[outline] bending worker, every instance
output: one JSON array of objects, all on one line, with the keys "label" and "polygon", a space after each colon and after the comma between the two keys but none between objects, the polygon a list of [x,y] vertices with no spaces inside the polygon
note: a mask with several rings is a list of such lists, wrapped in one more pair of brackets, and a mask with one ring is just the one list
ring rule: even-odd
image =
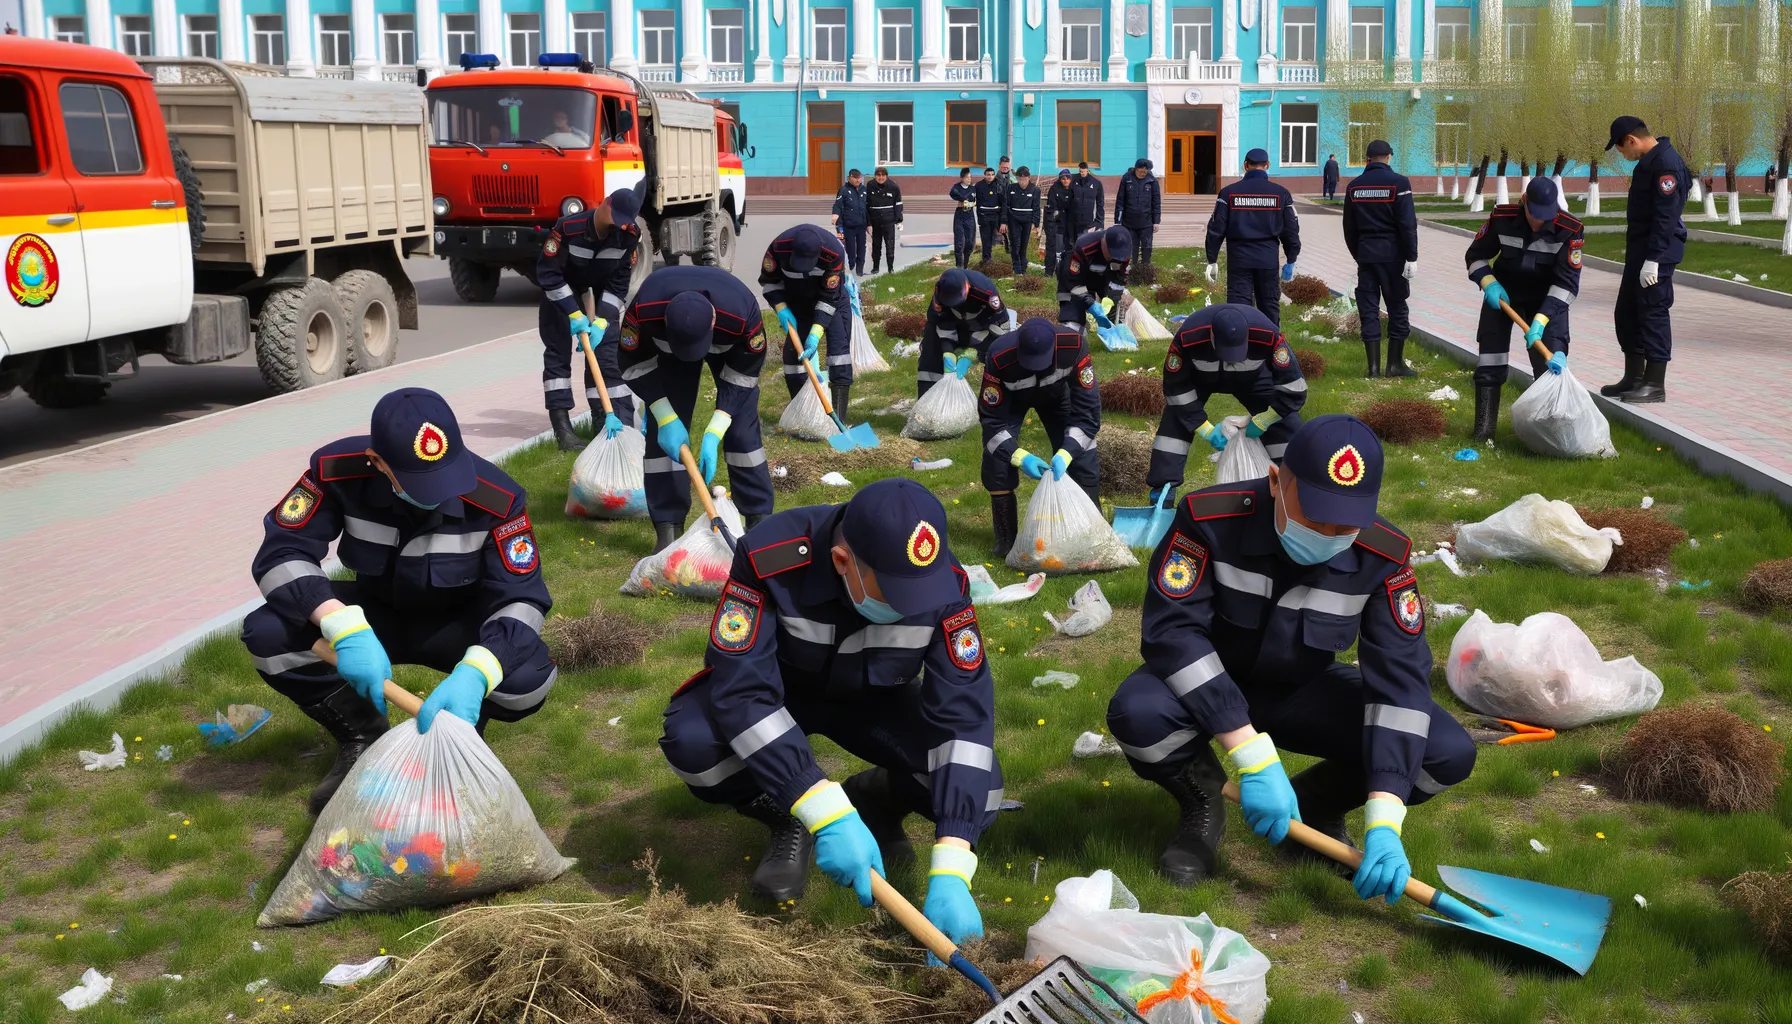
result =
[{"label": "bending worker", "polygon": [[[746,535],[713,617],[704,668],[670,700],[660,744],[674,772],[704,801],[728,805],[771,828],[770,842],[751,880],[752,891],[772,901],[791,901],[803,893],[811,854],[828,878],[855,891],[863,907],[872,905],[869,873],[914,856],[901,824],[909,813],[921,814],[936,825],[923,913],[955,943],[982,935],[981,916],[968,888],[978,865],[972,848],[998,812],[1003,791],[994,743],[994,690],[965,572],[947,547],[945,512],[937,498],[913,480],[892,478],[870,483],[845,503],[785,510]],[[837,785],[819,767],[806,734],[821,734],[874,766]]]},{"label": "bending worker", "polygon": [[[991,496],[995,557],[1005,559],[1018,534],[1017,471],[1037,481],[1050,471],[1060,481],[1067,473],[1098,506],[1100,469],[1097,439],[1102,416],[1096,375],[1083,333],[1037,316],[989,344],[980,388],[979,410],[983,436],[982,483]],[[1029,410],[1036,412],[1054,453],[1048,461],[1025,450],[1019,443],[1025,417]]]},{"label": "bending worker", "polygon": [[[1282,281],[1292,281],[1301,247],[1298,221],[1289,191],[1267,177],[1268,155],[1262,148],[1255,148],[1246,153],[1244,178],[1220,188],[1206,232],[1207,282],[1218,282],[1218,256],[1223,243],[1228,251],[1226,302],[1253,305],[1279,327],[1280,301],[1277,267]],[[1278,257],[1278,245],[1287,257],[1284,265]]]},{"label": "bending worker", "polygon": [[[1254,832],[1280,844],[1294,818],[1349,845],[1344,816],[1366,802],[1364,858],[1353,879],[1359,897],[1397,900],[1411,871],[1399,836],[1408,809],[1468,777],[1476,757],[1473,741],[1451,715],[1432,701],[1429,678],[1433,663],[1407,537],[1375,512],[1384,456],[1376,435],[1355,417],[1332,414],[1307,422],[1288,445],[1284,463],[1264,479],[1214,486],[1181,499],[1174,523],[1152,556],[1143,607],[1143,665],[1123,682],[1109,705],[1108,725],[1137,775],[1167,789],[1180,808],[1180,829],[1158,863],[1177,885],[1191,886],[1212,875],[1225,820],[1222,792],[1227,777],[1210,744],[1217,738],[1240,773],[1244,817]],[[1325,759],[1289,780],[1277,754],[1277,745]],[[1335,660],[1355,644],[1360,667]]]},{"label": "bending worker", "polygon": [[957,351],[960,360],[983,359],[992,339],[1008,332],[1015,326],[1015,314],[1003,302],[992,280],[978,271],[953,269],[944,272],[936,282],[933,300],[929,306],[918,356],[917,397],[924,396],[944,375],[944,354]]},{"label": "bending worker", "polygon": [[[557,443],[562,450],[577,450],[584,445],[571,427],[573,361],[584,367],[588,405],[600,409],[602,401],[584,356],[572,352],[580,337],[590,337],[615,411],[604,421],[607,434],[613,437],[634,420],[633,395],[619,375],[614,342],[634,271],[641,256],[641,238],[636,222],[641,198],[632,189],[617,189],[598,207],[560,218],[548,236],[536,264],[536,278],[544,293],[537,321],[543,344],[543,396]],[[580,300],[587,288],[596,294],[595,320],[587,317]]]},{"label": "bending worker", "polygon": [[1082,332],[1086,327],[1085,316],[1093,316],[1101,329],[1112,327],[1111,316],[1126,292],[1127,266],[1133,251],[1132,233],[1122,226],[1113,225],[1089,232],[1076,239],[1065,256],[1057,275],[1058,288],[1059,320],[1063,326]]},{"label": "bending worker", "polygon": [[1346,244],[1359,269],[1355,294],[1369,377],[1381,376],[1381,303],[1385,299],[1388,309],[1387,377],[1417,376],[1404,360],[1403,348],[1410,331],[1408,299],[1418,257],[1418,227],[1410,180],[1390,169],[1391,145],[1378,138],[1367,145],[1365,171],[1346,186],[1343,208],[1343,231]]},{"label": "bending worker", "polygon": [[820,371],[824,383],[831,381],[833,407],[845,411],[853,377],[851,351],[851,305],[844,284],[847,258],[837,239],[816,225],[800,224],[782,231],[767,247],[758,281],[766,303],[772,307],[787,337],[781,348],[785,381],[791,398],[810,385],[802,363],[814,359],[824,336],[826,340],[825,368]]},{"label": "bending worker", "polygon": [[[262,678],[338,741],[335,764],[309,796],[311,813],[320,813],[362,753],[388,729],[383,687],[395,663],[424,665],[447,674],[425,700],[416,723],[425,733],[444,710],[483,730],[487,720],[516,721],[539,710],[558,671],[539,633],[552,601],[541,575],[539,553],[520,484],[466,447],[453,412],[435,391],[407,387],[387,394],[373,408],[370,434],[346,437],[316,450],[298,481],[264,518],[264,537],[252,571],[266,603],[245,617],[241,636]],[[332,580],[322,566],[332,542],[353,579]],[[334,668],[312,650],[321,636],[334,650]]]}]

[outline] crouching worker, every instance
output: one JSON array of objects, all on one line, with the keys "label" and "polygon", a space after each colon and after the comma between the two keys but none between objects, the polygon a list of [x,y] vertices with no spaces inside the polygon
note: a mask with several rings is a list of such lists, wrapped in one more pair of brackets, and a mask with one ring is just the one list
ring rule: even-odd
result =
[{"label": "crouching worker", "polygon": [[[968,887],[978,864],[972,848],[999,809],[1003,785],[994,750],[993,685],[965,574],[947,546],[945,510],[931,492],[912,480],[893,478],[869,484],[844,504],[779,511],[745,536],[713,619],[704,669],[682,687],[667,707],[661,745],[673,770],[700,800],[728,805],[771,828],[770,844],[751,880],[752,891],[775,902],[795,899],[803,893],[811,854],[829,879],[854,889],[864,907],[872,905],[869,872],[914,855],[901,826],[906,815],[917,812],[936,823],[924,915],[957,943],[982,935],[981,918]],[[875,766],[837,785],[819,768],[805,734],[821,734]]]},{"label": "crouching worker", "polygon": [[[428,731],[437,713],[446,710],[483,730],[487,720],[516,721],[538,710],[558,671],[539,633],[552,601],[541,575],[539,551],[525,507],[525,490],[500,469],[466,449],[453,412],[437,393],[409,387],[385,395],[372,411],[371,434],[347,437],[317,450],[295,485],[264,519],[264,540],[253,563],[253,574],[267,603],[246,617],[241,637],[263,679],[326,729],[339,743],[336,763],[310,796],[311,812],[320,813],[362,752],[388,729],[383,687],[395,664],[419,664],[448,673],[427,698],[418,717],[418,731]],[[331,580],[321,566],[334,540],[340,562],[357,574],[353,580]],[[335,668],[312,650],[320,636],[335,650]]]},{"label": "crouching worker", "polygon": [[[1180,831],[1159,859],[1163,872],[1178,885],[1194,885],[1212,874],[1225,820],[1221,791],[1227,777],[1209,742],[1218,739],[1241,774],[1243,813],[1254,832],[1280,844],[1294,819],[1349,844],[1344,815],[1367,802],[1364,859],[1353,880],[1359,896],[1397,898],[1411,872],[1399,836],[1408,809],[1468,777],[1475,759],[1474,744],[1463,728],[1430,698],[1431,658],[1407,537],[1375,513],[1384,457],[1375,433],[1354,417],[1333,414],[1308,421],[1288,444],[1283,463],[1264,479],[1217,486],[1187,495],[1151,561],[1143,612],[1143,665],[1123,682],[1109,705],[1108,726],[1138,775],[1169,790],[1180,808]],[[1290,780],[1278,759],[1277,746],[1325,759]],[[1360,667],[1334,661],[1355,644]]]}]

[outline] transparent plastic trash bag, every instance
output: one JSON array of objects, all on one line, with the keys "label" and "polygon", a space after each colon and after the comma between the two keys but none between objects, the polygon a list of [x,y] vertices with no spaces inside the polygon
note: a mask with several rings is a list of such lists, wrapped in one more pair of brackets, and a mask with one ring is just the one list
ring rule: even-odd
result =
[{"label": "transparent plastic trash bag", "polygon": [[1267,477],[1271,462],[1261,438],[1246,437],[1245,430],[1250,421],[1244,416],[1227,416],[1216,428],[1224,431],[1227,441],[1225,449],[1218,454],[1215,470],[1215,483],[1230,483]]},{"label": "transparent plastic trash bag", "polygon": [[263,927],[315,923],[352,911],[386,912],[446,905],[553,880],[576,863],[560,854],[540,828],[520,789],[471,724],[449,713],[440,713],[427,733],[420,734],[413,719],[392,728],[364,753],[317,820],[299,855],[261,912],[257,924]]},{"label": "transparent plastic trash bag", "polygon": [[849,274],[846,285],[850,300],[852,325],[851,329],[850,352],[855,376],[889,370],[889,365],[877,350],[866,327],[863,317],[863,308],[857,278]]},{"label": "transparent plastic trash bag", "polygon": [[1551,501],[1533,492],[1480,522],[1459,526],[1454,551],[1463,562],[1484,562],[1498,558],[1523,563],[1554,565],[1571,573],[1590,575],[1602,572],[1611,558],[1613,545],[1622,543],[1621,533],[1615,528],[1594,529],[1582,520],[1574,508],[1565,501]]},{"label": "transparent plastic trash bag", "polygon": [[839,432],[839,428],[824,408],[814,385],[810,383],[805,373],[802,387],[788,404],[778,423],[779,432],[804,440],[823,441]]},{"label": "transparent plastic trash bag", "polygon": [[[713,530],[709,518],[699,507],[691,524],[681,536],[661,552],[647,556],[637,563],[619,592],[631,596],[650,597],[662,592],[703,600],[717,600],[729,575],[734,556],[726,541]],[[724,495],[724,490],[718,486],[712,492],[718,513],[737,540],[745,534],[744,523],[737,509]]]},{"label": "transparent plastic trash bag", "polygon": [[978,421],[976,398],[968,382],[954,373],[946,373],[911,409],[900,435],[917,440],[941,440],[957,438],[976,425]]},{"label": "transparent plastic trash bag", "polygon": [[1511,422],[1514,432],[1527,447],[1538,454],[1563,458],[1617,457],[1618,452],[1612,441],[1609,424],[1585,388],[1567,368],[1561,374],[1545,373],[1539,376],[1511,406]]},{"label": "transparent plastic trash bag", "polygon": [[645,517],[648,513],[644,490],[643,460],[645,443],[643,433],[632,427],[626,427],[613,439],[605,437],[600,425],[598,435],[576,459],[571,473],[565,511],[568,515],[597,519],[624,519]]},{"label": "transparent plastic trash bag", "polygon": [[1468,706],[1483,714],[1556,729],[1567,729],[1605,720],[1634,716],[1655,708],[1664,691],[1660,679],[1632,656],[1606,661],[1585,633],[1570,618],[1554,612],[1536,613],[1517,624],[1495,622],[1477,609],[1453,638],[1445,675],[1452,692]]},{"label": "transparent plastic trash bag", "polygon": [[[1049,962],[1059,956],[1068,956],[1133,1003],[1156,1002],[1142,1013],[1150,1024],[1219,1024],[1221,1012],[1243,1024],[1260,1024],[1268,1006],[1266,978],[1271,962],[1241,934],[1213,923],[1206,913],[1194,918],[1141,912],[1137,898],[1105,868],[1087,877],[1072,877],[1058,883],[1047,913],[1029,929],[1024,957]],[[1189,996],[1179,999],[1160,999],[1186,974]]]},{"label": "transparent plastic trash bag", "polygon": [[1049,575],[1107,571],[1138,566],[1137,558],[1104,518],[1100,510],[1068,475],[1059,481],[1049,470],[1034,489],[1006,564],[1019,571],[1042,571]]},{"label": "transparent plastic trash bag", "polygon": [[1048,612],[1042,613],[1057,633],[1070,637],[1079,637],[1095,632],[1113,618],[1113,609],[1102,592],[1099,583],[1094,580],[1090,580],[1075,591],[1068,602],[1070,613],[1061,621]]},{"label": "transparent plastic trash bag", "polygon": [[1144,302],[1135,300],[1129,306],[1123,318],[1123,322],[1137,341],[1168,341],[1173,336],[1150,311]]}]

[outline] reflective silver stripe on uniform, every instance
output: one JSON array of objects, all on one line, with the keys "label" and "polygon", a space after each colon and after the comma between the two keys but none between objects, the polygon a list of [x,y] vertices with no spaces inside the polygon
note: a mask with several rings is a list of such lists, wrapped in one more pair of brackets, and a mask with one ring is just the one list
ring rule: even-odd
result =
[{"label": "reflective silver stripe on uniform", "polygon": [[814,304],[814,310],[828,317],[836,316],[837,310],[833,304],[824,301],[819,301]]},{"label": "reflective silver stripe on uniform", "polygon": [[1282,458],[1285,452],[1287,445],[1285,442],[1278,444],[1274,444],[1266,445],[1266,452],[1272,460]]},{"label": "reflective silver stripe on uniform", "polygon": [[1088,434],[1079,427],[1073,426],[1066,430],[1067,439],[1076,441],[1085,451],[1092,451],[1096,449],[1097,443],[1096,439]]},{"label": "reflective silver stripe on uniform", "polygon": [[1038,376],[1030,376],[1013,382],[1006,381],[1002,382],[1004,388],[1010,391],[1024,390],[1033,388],[1039,384]]},{"label": "reflective silver stripe on uniform", "polygon": [[1216,580],[1220,585],[1232,590],[1257,596],[1267,599],[1273,592],[1273,582],[1268,576],[1242,569],[1228,563],[1214,561],[1213,566]]},{"label": "reflective silver stripe on uniform", "polygon": [[613,247],[597,251],[595,258],[599,259],[619,259],[627,255],[627,250],[621,248]]},{"label": "reflective silver stripe on uniform", "polygon": [[1496,352],[1479,354],[1477,366],[1503,366],[1509,364],[1509,352]]},{"label": "reflective silver stripe on uniform", "polygon": [[1048,386],[1064,379],[1070,375],[1075,369],[1075,367],[1066,367],[1054,371],[1043,378],[1040,382],[1040,386]]},{"label": "reflective silver stripe on uniform", "polygon": [[1303,377],[1290,382],[1276,385],[1276,389],[1294,393],[1303,393],[1307,391],[1307,383]]},{"label": "reflective silver stripe on uniform", "polygon": [[[1057,299],[1060,303],[1069,301],[1074,293],[1061,291],[1057,293]],[[1086,288],[1083,293],[1086,294]]]},{"label": "reflective silver stripe on uniform", "polygon": [[1552,285],[1548,290],[1547,297],[1558,299],[1565,304],[1571,304],[1576,297],[1575,293],[1564,287],[1557,285]]},{"label": "reflective silver stripe on uniform", "polygon": [[626,304],[624,299],[611,293],[606,292],[601,295],[599,301],[599,305],[607,303],[620,310]]},{"label": "reflective silver stripe on uniform", "polygon": [[1069,294],[1072,296],[1084,297],[1088,297],[1088,290],[1086,286],[1079,284],[1072,288]]},{"label": "reflective silver stripe on uniform", "polygon": [[1008,429],[1003,429],[991,438],[985,445],[986,451],[993,454],[1006,442],[1013,439],[1013,434]]},{"label": "reflective silver stripe on uniform", "polygon": [[919,649],[927,647],[931,643],[935,630],[934,626],[870,625],[845,638],[837,650],[838,654],[858,653],[868,648],[888,648]]},{"label": "reflective silver stripe on uniform", "polygon": [[292,560],[275,565],[257,581],[260,591],[265,598],[281,587],[300,579],[313,576],[327,579],[325,572],[315,563],[302,560]]},{"label": "reflective silver stripe on uniform", "polygon": [[928,771],[932,772],[947,764],[952,764],[989,771],[994,765],[994,750],[988,746],[970,741],[954,739],[942,744],[928,752]]},{"label": "reflective silver stripe on uniform", "polygon": [[588,387],[586,390],[586,397],[593,403],[595,408],[601,408],[602,393],[597,387]]},{"label": "reflective silver stripe on uniform", "polygon": [[827,363],[829,366],[848,365],[852,363],[854,357],[849,353],[838,355],[832,355],[828,357]]},{"label": "reflective silver stripe on uniform", "polygon": [[398,544],[400,535],[397,528],[356,517],[345,516],[343,522],[344,533],[359,540],[395,548]]},{"label": "reflective silver stripe on uniform", "polygon": [[1220,361],[1190,360],[1190,364],[1198,371],[1203,372],[1219,372],[1221,365]]},{"label": "reflective silver stripe on uniform", "polygon": [[1180,440],[1160,434],[1155,439],[1152,446],[1154,450],[1174,455],[1186,456],[1190,450],[1191,442],[1187,440]]},{"label": "reflective silver stripe on uniform", "polygon": [[1224,673],[1225,670],[1219,654],[1216,650],[1171,674],[1164,680],[1178,697],[1182,697]]},{"label": "reflective silver stripe on uniform", "polygon": [[783,372],[785,376],[792,376],[799,377],[806,376],[806,373],[801,362],[785,364]]},{"label": "reflective silver stripe on uniform", "polygon": [[321,662],[322,658],[308,650],[276,655],[269,657],[252,657],[253,666],[259,671],[272,675],[276,675]]},{"label": "reflective silver stripe on uniform", "polygon": [[1525,246],[1526,250],[1550,253],[1559,253],[1565,243],[1559,241],[1550,241],[1542,239],[1534,239]]},{"label": "reflective silver stripe on uniform", "polygon": [[1354,595],[1303,586],[1296,586],[1283,595],[1277,602],[1278,607],[1315,611],[1342,616],[1360,615],[1368,599],[1368,595]]},{"label": "reflective silver stripe on uniform", "polygon": [[805,618],[790,616],[781,616],[777,620],[793,637],[818,644],[833,645],[836,629],[834,625]]},{"label": "reflective silver stripe on uniform", "polygon": [[657,355],[645,361],[632,366],[622,372],[623,381],[632,380],[648,375],[658,370]]},{"label": "reflective silver stripe on uniform", "polygon": [[783,268],[779,268],[785,278],[803,279],[808,276],[808,272],[798,272]]},{"label": "reflective silver stripe on uniform", "polygon": [[619,384],[608,388],[609,392],[612,399],[625,398],[633,398],[635,393],[626,385]]},{"label": "reflective silver stripe on uniform", "polygon": [[485,531],[474,533],[431,533],[413,538],[400,551],[400,557],[411,557],[435,554],[467,554],[479,551],[483,546],[488,536]]},{"label": "reflective silver stripe on uniform", "polygon": [[765,464],[766,460],[765,448],[761,447],[748,452],[723,452],[726,465],[743,468],[748,468]]},{"label": "reflective silver stripe on uniform", "polygon": [[1423,738],[1428,737],[1431,720],[1426,712],[1382,704],[1367,704],[1364,710],[1364,727],[1377,727],[1406,733]]},{"label": "reflective silver stripe on uniform", "polygon": [[596,256],[596,252],[589,248],[573,244],[569,244],[567,248],[571,255],[587,260],[592,259]]},{"label": "reflective silver stripe on uniform", "polygon": [[997,788],[989,791],[986,803],[985,812],[990,813],[999,811],[1004,800],[1005,792],[1003,788]]},{"label": "reflective silver stripe on uniform", "polygon": [[560,390],[571,390],[572,386],[572,381],[568,378],[556,378],[543,380],[543,388],[544,392],[550,392]]},{"label": "reflective silver stripe on uniform", "polygon": [[668,457],[646,458],[643,464],[643,470],[645,474],[664,473],[673,473],[679,470],[678,464]]},{"label": "reflective silver stripe on uniform", "polygon": [[508,618],[522,623],[539,634],[544,624],[544,614],[538,606],[527,602],[512,602],[501,607],[484,621],[488,624],[502,618]]},{"label": "reflective silver stripe on uniform", "polygon": [[550,670],[546,679],[534,689],[524,693],[507,692],[501,689],[495,689],[486,698],[506,710],[525,710],[541,703],[556,682],[558,670],[556,666]]},{"label": "reflective silver stripe on uniform", "polygon": [[780,707],[746,729],[728,742],[736,755],[742,758],[748,758],[784,734],[797,728],[795,721],[786,708]]},{"label": "reflective silver stripe on uniform", "polygon": [[1484,260],[1478,260],[1468,267],[1468,274],[1473,276],[1483,271],[1491,271],[1491,264]]},{"label": "reflective silver stripe on uniform", "polygon": [[1090,263],[1086,265],[1086,270],[1090,271],[1099,272],[1105,271],[1108,265],[1105,263]]},{"label": "reflective silver stripe on uniform", "polygon": [[1126,755],[1135,760],[1147,763],[1158,763],[1200,736],[1197,730],[1177,730],[1158,742],[1145,747],[1135,747],[1122,742],[1117,743]]},{"label": "reflective silver stripe on uniform", "polygon": [[949,329],[941,327],[936,327],[935,332],[936,336],[943,339],[953,340],[957,340],[958,336],[956,328]]},{"label": "reflective silver stripe on uniform", "polygon": [[1198,399],[1198,393],[1192,390],[1171,395],[1166,395],[1166,404],[1176,406],[1191,404]]},{"label": "reflective silver stripe on uniform", "polygon": [[943,373],[927,371],[918,371],[916,375],[917,380],[924,381],[938,381],[943,379]]},{"label": "reflective silver stripe on uniform", "polygon": [[669,341],[662,338],[654,338],[655,345],[661,353],[671,354],[672,350]]},{"label": "reflective silver stripe on uniform", "polygon": [[723,366],[718,378],[722,381],[739,387],[751,389],[757,386],[757,378],[744,374],[729,367]]},{"label": "reflective silver stripe on uniform", "polygon": [[675,767],[671,768],[675,775],[688,785],[695,788],[708,788],[717,785],[745,768],[745,762],[739,757],[730,756],[708,770],[698,773],[688,773]]},{"label": "reflective silver stripe on uniform", "polygon": [[1436,795],[1450,787],[1446,784],[1440,783],[1421,768],[1414,782],[1414,788],[1430,795]]},{"label": "reflective silver stripe on uniform", "polygon": [[1521,249],[1525,247],[1525,242],[1523,238],[1516,236],[1501,234],[1498,237],[1501,244]]},{"label": "reflective silver stripe on uniform", "polygon": [[1223,370],[1230,372],[1236,372],[1256,370],[1263,365],[1264,359],[1251,359],[1236,362],[1228,361],[1221,363]]},{"label": "reflective silver stripe on uniform", "polygon": [[563,285],[549,290],[545,293],[545,297],[551,301],[556,301],[573,296],[573,289],[569,286]]}]

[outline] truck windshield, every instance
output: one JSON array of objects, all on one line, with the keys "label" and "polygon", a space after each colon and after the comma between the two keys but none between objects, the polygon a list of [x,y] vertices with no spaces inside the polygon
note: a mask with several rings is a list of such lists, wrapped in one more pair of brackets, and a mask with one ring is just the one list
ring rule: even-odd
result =
[{"label": "truck windshield", "polygon": [[561,87],[472,86],[436,89],[429,92],[435,144],[464,142],[486,147],[547,143],[562,149],[587,149],[592,145],[597,103],[597,96],[585,90]]}]

